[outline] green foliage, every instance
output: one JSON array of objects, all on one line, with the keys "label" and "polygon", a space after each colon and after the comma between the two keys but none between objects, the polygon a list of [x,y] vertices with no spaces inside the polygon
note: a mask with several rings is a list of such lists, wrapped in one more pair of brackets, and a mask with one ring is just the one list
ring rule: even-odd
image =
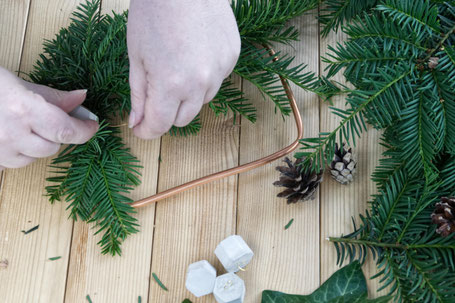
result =
[{"label": "green foliage", "polygon": [[298,38],[298,30],[293,26],[289,26],[287,22],[292,19],[318,7],[320,0],[282,0],[278,1],[260,0],[238,0],[232,2],[232,7],[236,17],[242,41],[242,45],[267,44],[274,42],[287,43]]},{"label": "green foliage", "polygon": [[75,221],[79,218],[85,221],[94,222],[98,229],[97,233],[104,232],[98,244],[102,247],[102,253],[121,254],[120,244],[128,235],[137,232],[137,220],[131,215],[135,212],[129,203],[134,202],[126,196],[132,189],[140,183],[138,176],[139,162],[124,145],[118,135],[120,129],[109,127],[106,123],[102,123],[99,132],[86,144],[76,146],[70,145],[53,160],[51,167],[55,169],[56,176],[47,179],[52,183],[57,183],[46,188],[51,202],[59,200],[64,196],[69,204],[70,215]]},{"label": "green foliage", "polygon": [[321,32],[321,36],[326,36],[332,30],[336,30],[346,22],[348,22],[375,6],[380,0],[327,0],[323,3],[325,4],[321,10],[319,20],[325,26]]},{"label": "green foliage", "polygon": [[358,262],[354,262],[336,271],[332,276],[310,295],[294,295],[268,290],[263,291],[261,303],[325,303],[350,302],[354,303],[375,302],[389,302],[392,297],[383,297],[371,300],[368,299],[367,284],[359,263]]},{"label": "green foliage", "polygon": [[[370,202],[370,210],[364,215],[360,215],[360,223],[351,234],[330,239],[335,245],[340,265],[345,259],[365,261],[368,251],[376,261],[379,272],[374,278],[380,278],[381,289],[388,288],[398,302],[455,302],[455,262],[455,238],[438,236],[430,219],[435,205],[441,196],[452,195],[455,189],[454,109],[455,103],[455,57],[453,52],[455,43],[455,1],[385,0],[374,4],[370,10],[349,8],[353,1],[343,1],[347,11],[341,9],[342,1],[328,1],[328,8],[342,16],[338,20],[330,19],[327,25],[336,28],[344,21],[352,21],[342,28],[349,40],[330,48],[330,53],[323,59],[327,64],[328,79],[340,71],[354,88],[347,90],[346,109],[331,108],[341,119],[339,126],[331,132],[323,133],[317,138],[302,139],[303,150],[299,155],[315,160],[312,169],[322,168],[331,160],[336,143],[347,142],[355,146],[355,140],[366,128],[366,123],[383,132],[382,143],[386,150],[372,177],[377,184],[378,194],[373,196]],[[335,10],[334,2],[340,4],[339,9]]]},{"label": "green foliage", "polygon": [[[127,13],[107,15],[100,14],[100,0],[87,0],[74,12],[69,26],[60,30],[55,38],[44,43],[44,51],[29,76],[34,82],[65,90],[88,88],[88,93],[84,105],[99,116],[103,123],[99,131],[91,141],[79,146],[70,146],[54,159],[52,166],[56,174],[48,179],[52,183],[46,189],[51,202],[64,199],[69,203],[71,218],[92,222],[96,225],[97,233],[103,233],[100,243],[103,253],[121,254],[120,246],[127,236],[137,231],[137,223],[133,216],[134,211],[127,195],[139,182],[138,160],[132,155],[118,136],[119,130],[108,123],[115,117],[124,117],[130,110],[129,65],[126,38]],[[270,98],[282,115],[288,115],[290,110],[287,98],[280,81],[282,77],[304,89],[314,92],[323,97],[329,97],[338,92],[338,88],[325,78],[320,79],[313,73],[304,71],[305,65],[295,65],[291,56],[279,53],[282,58],[277,60],[270,56],[269,51],[263,48],[272,43],[285,43],[298,38],[297,28],[286,24],[290,19],[317,7],[318,0],[297,1],[293,0],[274,1],[258,0],[253,1],[239,0],[233,2],[233,9],[239,25],[242,39],[242,51],[235,69],[236,74],[255,85],[264,96]],[[256,122],[256,109],[235,85],[229,77],[224,82],[216,97],[208,105],[215,115],[226,115],[231,111],[235,122],[238,115],[252,122]],[[185,136],[197,134],[201,128],[201,119],[199,115],[186,127],[172,127],[169,134]]]}]

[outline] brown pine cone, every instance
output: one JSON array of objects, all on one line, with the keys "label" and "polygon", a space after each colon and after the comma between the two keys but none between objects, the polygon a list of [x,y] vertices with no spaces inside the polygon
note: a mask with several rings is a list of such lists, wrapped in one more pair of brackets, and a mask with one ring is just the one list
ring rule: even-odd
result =
[{"label": "brown pine cone", "polygon": [[305,201],[310,199],[314,199],[314,194],[317,188],[322,181],[322,170],[318,173],[304,171],[299,165],[304,159],[298,159],[293,163],[287,156],[284,160],[288,166],[279,166],[275,168],[281,173],[279,181],[274,182],[273,185],[287,188],[276,196],[279,197],[286,198],[288,204],[300,201]]},{"label": "brown pine cone", "polygon": [[441,235],[445,237],[450,235],[455,232],[455,197],[442,197],[440,202],[436,203],[435,209],[431,216],[433,223],[438,225],[436,232]]}]

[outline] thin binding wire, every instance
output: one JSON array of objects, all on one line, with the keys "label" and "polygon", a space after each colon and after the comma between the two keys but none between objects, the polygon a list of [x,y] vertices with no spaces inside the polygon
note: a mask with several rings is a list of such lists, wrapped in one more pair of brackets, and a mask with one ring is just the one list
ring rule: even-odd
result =
[{"label": "thin binding wire", "polygon": [[[281,82],[284,88],[290,104],[296,124],[297,132],[297,139],[288,146],[272,154],[254,161],[245,164],[212,174],[206,176],[183,184],[166,190],[146,198],[137,201],[131,204],[135,208],[139,208],[170,197],[195,187],[199,186],[230,176],[251,170],[269,163],[282,157],[294,151],[298,147],[299,143],[303,136],[303,126],[302,121],[293,92],[288,82],[284,78],[280,76]],[[280,60],[272,48],[265,46],[265,47],[269,52],[271,56],[274,56],[274,61]]]}]

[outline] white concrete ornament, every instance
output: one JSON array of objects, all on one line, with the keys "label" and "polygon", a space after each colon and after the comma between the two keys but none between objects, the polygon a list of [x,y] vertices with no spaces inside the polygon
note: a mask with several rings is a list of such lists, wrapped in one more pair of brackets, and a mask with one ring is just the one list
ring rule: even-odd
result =
[{"label": "white concrete ornament", "polygon": [[215,286],[213,292],[215,298],[218,303],[243,303],[245,295],[245,284],[243,280],[233,273],[227,273],[216,278]]},{"label": "white concrete ornament", "polygon": [[227,238],[218,244],[215,250],[216,255],[226,270],[227,272],[234,273],[244,269],[250,262],[254,255],[253,251],[249,247],[240,235],[232,235]]},{"label": "white concrete ornament", "polygon": [[210,294],[212,293],[214,288],[216,276],[216,270],[207,260],[202,260],[197,262],[193,263],[188,267],[185,286],[194,296],[199,297]]}]

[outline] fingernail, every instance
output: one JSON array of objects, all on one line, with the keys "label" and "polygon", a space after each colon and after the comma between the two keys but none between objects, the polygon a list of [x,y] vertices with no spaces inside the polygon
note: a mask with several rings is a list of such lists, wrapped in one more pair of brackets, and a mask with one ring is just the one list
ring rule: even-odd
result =
[{"label": "fingernail", "polygon": [[130,112],[129,121],[129,128],[133,128],[135,125],[135,116],[136,116],[134,111],[133,110]]},{"label": "fingernail", "polygon": [[73,91],[75,92],[85,94],[87,94],[87,91],[89,90],[85,89],[81,89]]}]

